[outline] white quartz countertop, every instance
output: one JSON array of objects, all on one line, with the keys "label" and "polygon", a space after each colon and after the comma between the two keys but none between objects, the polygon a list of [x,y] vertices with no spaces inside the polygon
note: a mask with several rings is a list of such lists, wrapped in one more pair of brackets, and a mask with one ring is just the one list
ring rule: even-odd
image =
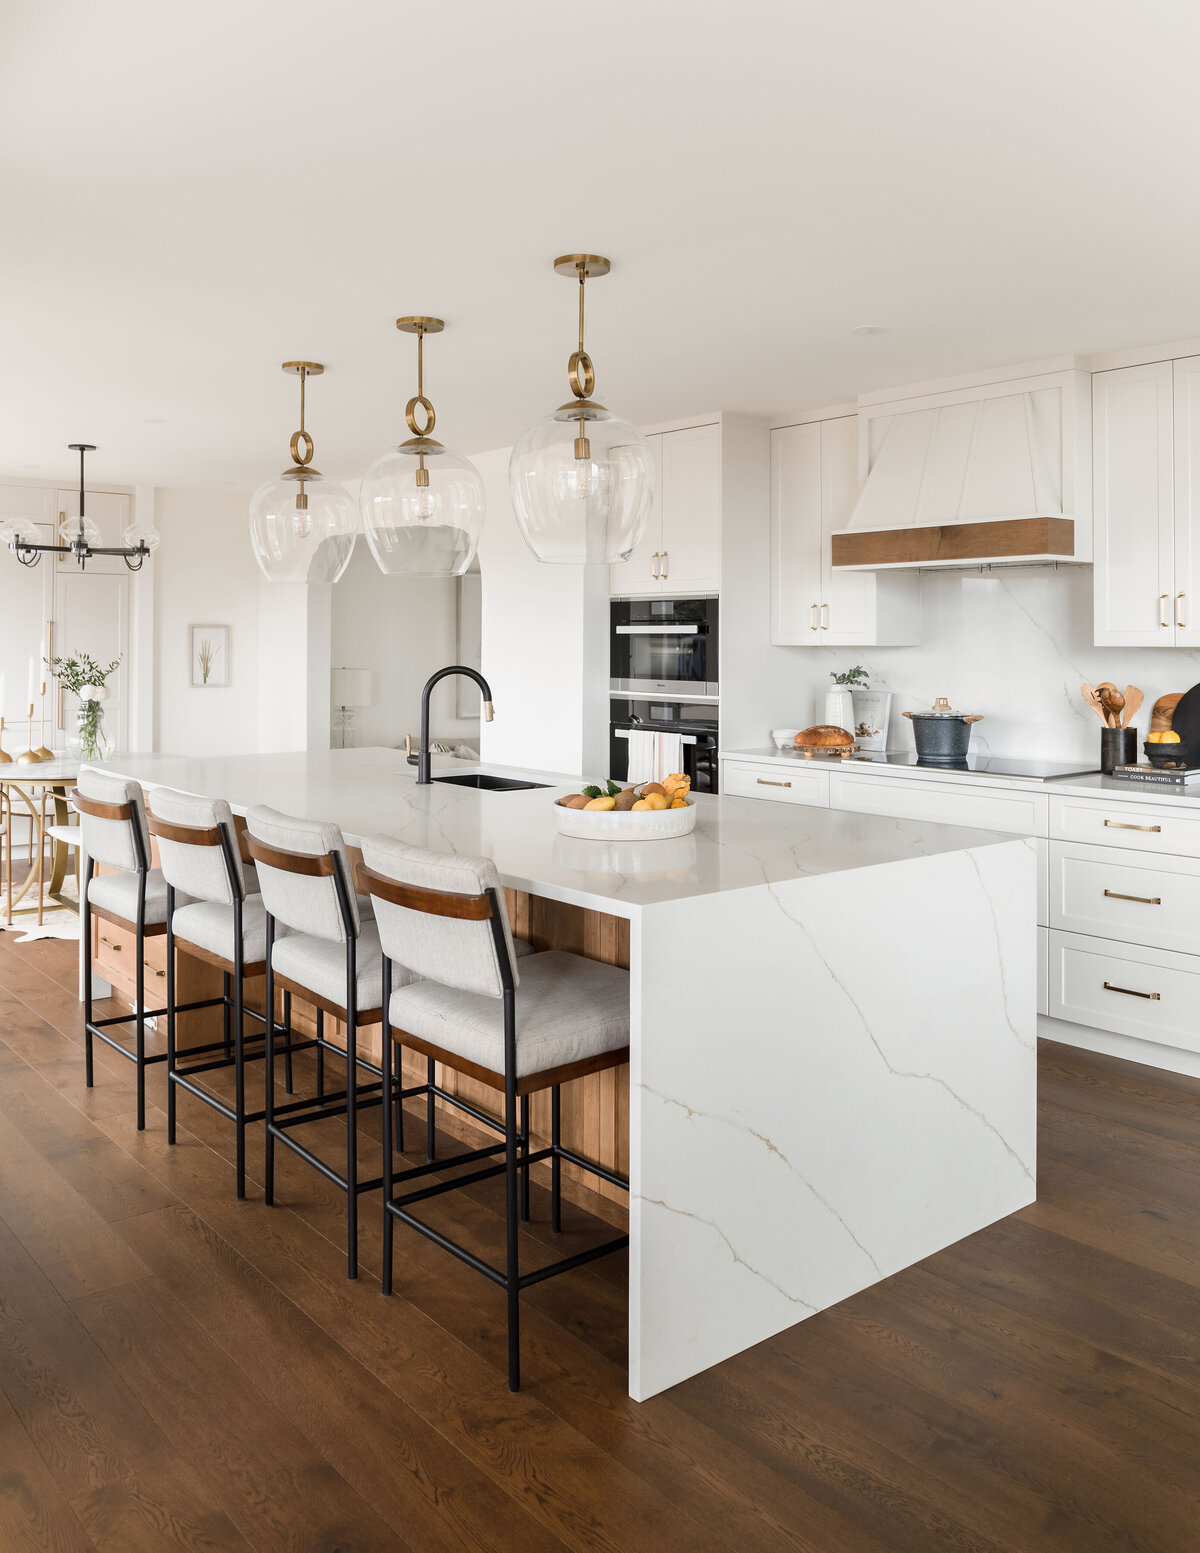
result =
[{"label": "white quartz countertop", "polygon": [[336,821],[351,844],[379,832],[434,850],[492,857],[506,886],[629,918],[650,907],[691,898],[1011,842],[1011,836],[975,829],[725,796],[696,795],[697,823],[692,835],[664,841],[595,842],[559,836],[551,806],[557,796],[578,790],[578,779],[434,758],[434,774],[480,769],[549,782],[545,789],[492,792],[439,783],[419,787],[402,751],[379,748],[220,757],[120,754],[105,763],[104,769],[133,777],[149,790],[161,785],[227,800],[238,814],[261,802],[295,816]]},{"label": "white quartz countertop", "polygon": [[721,760],[777,764],[875,776],[885,779],[908,778],[973,786],[1014,787],[1026,790],[1035,789],[1058,795],[1069,795],[1147,803],[1164,803],[1200,806],[1200,783],[1185,787],[1154,783],[1142,783],[1105,776],[1098,771],[1061,777],[1035,778],[997,772],[974,772],[915,765],[893,765],[865,756],[843,758],[817,755],[809,759],[799,750],[778,750],[774,745],[744,750],[721,751]]}]

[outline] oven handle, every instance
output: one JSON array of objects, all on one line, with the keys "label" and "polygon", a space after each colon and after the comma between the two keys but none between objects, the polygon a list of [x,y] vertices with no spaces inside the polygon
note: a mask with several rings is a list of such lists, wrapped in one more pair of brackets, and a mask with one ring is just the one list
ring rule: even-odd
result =
[{"label": "oven handle", "polygon": [[[680,736],[682,744],[687,745],[693,745],[697,744],[697,736],[684,734]],[[632,730],[619,728],[614,730],[615,736],[619,738],[628,739],[631,735]],[[653,731],[662,731],[660,730],[650,730]]]},{"label": "oven handle", "polygon": [[694,623],[688,624],[663,624],[619,625],[614,628],[614,635],[652,635],[657,634],[694,635],[700,633],[700,627]]}]

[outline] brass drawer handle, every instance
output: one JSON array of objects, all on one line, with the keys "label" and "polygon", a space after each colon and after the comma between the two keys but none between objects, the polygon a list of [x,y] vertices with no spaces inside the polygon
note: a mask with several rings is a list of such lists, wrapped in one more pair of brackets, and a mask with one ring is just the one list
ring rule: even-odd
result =
[{"label": "brass drawer handle", "polygon": [[768,785],[786,788],[790,788],[793,784],[789,781],[782,781],[759,778],[755,779],[759,785]]},{"label": "brass drawer handle", "polygon": [[1148,825],[1142,825],[1124,822],[1118,822],[1107,818],[1103,821],[1105,827],[1140,831],[1144,832],[1159,833],[1162,828],[1160,824]]},{"label": "brass drawer handle", "polygon": [[1183,609],[1182,602],[1186,596],[1186,593],[1182,591],[1176,594],[1175,613],[1175,623],[1178,628],[1182,629],[1186,629],[1186,624],[1183,618]]},{"label": "brass drawer handle", "polygon": [[1168,618],[1167,606],[1170,594],[1164,593],[1159,596],[1159,623],[1161,628],[1170,628],[1170,622]]},{"label": "brass drawer handle", "polygon": [[1153,905],[1161,905],[1161,898],[1157,897],[1151,898],[1124,894],[1105,889],[1103,893],[1106,898]]},{"label": "brass drawer handle", "polygon": [[651,559],[651,573],[653,579],[659,579],[658,563],[660,556],[660,552],[653,552]]},{"label": "brass drawer handle", "polygon": [[154,975],[159,978],[165,978],[166,974],[166,970],[159,970],[154,970]]},{"label": "brass drawer handle", "polygon": [[116,952],[122,952],[123,948],[121,944],[115,942],[107,939],[103,935],[99,935],[100,941]]},{"label": "brass drawer handle", "polygon": [[810,605],[810,630],[816,632],[818,629],[818,605],[814,603]]},{"label": "brass drawer handle", "polygon": [[1161,995],[1156,992],[1151,993],[1120,987],[1105,981],[1103,985],[1105,990],[1148,1000],[1157,1001],[1161,999]]}]

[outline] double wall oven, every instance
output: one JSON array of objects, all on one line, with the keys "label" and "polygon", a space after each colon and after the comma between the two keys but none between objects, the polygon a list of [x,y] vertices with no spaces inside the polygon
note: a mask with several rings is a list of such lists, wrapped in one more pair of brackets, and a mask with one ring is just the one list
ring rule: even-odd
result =
[{"label": "double wall oven", "polygon": [[719,762],[718,599],[714,597],[680,599],[615,599],[611,601],[610,671],[610,773],[615,780],[627,780],[629,734],[636,729],[678,734],[682,741],[682,766],[696,791],[717,792]]}]

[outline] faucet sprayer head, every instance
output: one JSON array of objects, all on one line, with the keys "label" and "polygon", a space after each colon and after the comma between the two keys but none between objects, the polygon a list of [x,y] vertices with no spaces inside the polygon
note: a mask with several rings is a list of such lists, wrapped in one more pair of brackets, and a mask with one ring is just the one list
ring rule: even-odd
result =
[{"label": "faucet sprayer head", "polygon": [[494,708],[491,700],[484,700],[482,704],[484,717],[485,721],[490,722],[494,720]]}]

